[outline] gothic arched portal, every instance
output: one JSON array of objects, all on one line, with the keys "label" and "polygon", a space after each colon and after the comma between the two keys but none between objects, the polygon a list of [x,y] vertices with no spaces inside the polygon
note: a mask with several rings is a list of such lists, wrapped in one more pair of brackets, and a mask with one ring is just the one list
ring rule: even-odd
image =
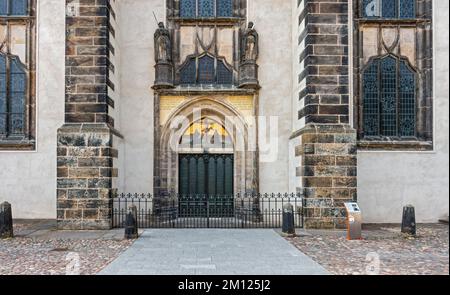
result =
[{"label": "gothic arched portal", "polygon": [[[186,191],[202,193],[205,186],[200,184],[200,189],[198,182],[207,181],[199,178],[189,180],[189,182],[181,182],[180,175],[180,169],[190,167],[181,165],[180,159],[195,159],[185,155],[194,155],[198,158],[204,156],[201,160],[194,163],[197,167],[208,163],[202,163],[202,159],[214,159],[214,166],[217,171],[209,171],[213,176],[222,178],[216,180],[213,191],[217,190],[232,193],[257,192],[257,162],[256,139],[248,135],[255,133],[249,128],[256,128],[248,123],[241,112],[237,110],[223,99],[199,97],[187,100],[175,109],[161,128],[161,132],[159,144],[159,160],[157,164],[155,186],[157,194],[182,193]],[[219,169],[223,166],[231,169]],[[224,187],[217,185],[224,183]],[[233,183],[230,189],[229,183]],[[187,184],[191,188],[185,188]],[[230,170],[232,174],[230,179]]]}]

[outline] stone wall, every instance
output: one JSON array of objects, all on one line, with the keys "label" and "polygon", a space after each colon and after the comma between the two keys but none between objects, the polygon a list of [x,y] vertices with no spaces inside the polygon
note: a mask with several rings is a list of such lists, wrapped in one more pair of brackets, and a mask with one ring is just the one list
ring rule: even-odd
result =
[{"label": "stone wall", "polygon": [[117,176],[117,169],[113,169],[113,158],[117,157],[117,150],[112,148],[113,135],[110,128],[102,124],[66,124],[58,130],[57,173],[57,210],[58,228],[63,229],[110,229],[111,223],[112,194],[115,192],[112,188],[112,179]]},{"label": "stone wall", "polygon": [[298,42],[301,52],[299,58],[301,71],[298,77],[299,91],[299,103],[300,109],[298,110],[299,130],[295,131],[291,139],[300,138],[300,144],[296,148],[295,156],[300,157],[300,162],[295,175],[300,177],[299,189],[304,191],[306,199],[306,211],[305,226],[312,228],[339,228],[344,226],[345,217],[344,202],[356,200],[357,173],[356,142],[356,132],[349,124],[349,43],[349,8],[348,1],[334,1],[304,0],[299,2],[300,12],[298,21],[300,26],[303,30],[299,33]]},{"label": "stone wall", "polygon": [[356,200],[357,190],[357,180],[356,131],[348,125],[325,125],[309,124],[300,131],[301,145],[297,146],[296,155],[302,158],[302,163],[296,174],[301,177],[306,200],[305,221],[305,226],[309,228],[341,228],[345,226],[345,216],[344,202]]},{"label": "stone wall", "polygon": [[110,70],[115,67],[110,61],[110,55],[115,52],[110,42],[111,33],[114,29],[110,24],[110,17],[114,14],[108,0],[66,0],[66,69],[65,124],[58,130],[57,185],[57,210],[58,228],[63,229],[107,229],[111,227],[113,185],[112,178],[117,177],[117,171],[114,167],[113,158],[117,157],[117,150],[113,149],[113,135],[117,133],[114,128],[114,121],[109,113],[109,109],[114,107],[114,102],[108,94],[116,88],[109,78]]}]

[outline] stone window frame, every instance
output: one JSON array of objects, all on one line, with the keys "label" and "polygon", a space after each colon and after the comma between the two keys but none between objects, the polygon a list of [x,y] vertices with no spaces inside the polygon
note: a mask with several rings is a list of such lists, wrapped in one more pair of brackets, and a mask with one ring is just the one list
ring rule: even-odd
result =
[{"label": "stone window frame", "polygon": [[[6,136],[0,137],[0,151],[34,151],[36,147],[36,89],[36,0],[28,0],[28,15],[0,15],[0,24],[9,27],[15,24],[22,24],[26,26],[26,33],[27,37],[26,44],[26,61],[19,60],[24,67],[25,65],[26,83],[26,87],[24,115],[24,131],[22,135],[18,136],[4,137]],[[7,46],[5,56],[10,59],[17,58],[17,56],[10,54],[10,40],[6,40],[5,46]]]},{"label": "stone window frame", "polygon": [[[393,151],[397,150],[414,151],[428,151],[433,150],[433,122],[433,69],[432,60],[433,56],[432,49],[432,0],[427,0],[423,1],[415,0],[416,10],[416,19],[370,19],[362,17],[361,6],[362,0],[353,1],[353,48],[353,82],[353,122],[358,134],[358,146],[360,150],[364,150]],[[363,112],[362,96],[363,90],[362,76],[367,65],[372,59],[379,58],[386,54],[379,53],[378,55],[371,57],[367,63],[363,63],[361,29],[364,26],[378,27],[379,31],[383,28],[401,28],[412,27],[416,29],[415,40],[416,38],[416,53],[417,65],[414,69],[417,71],[416,100],[416,136],[413,138],[383,137],[376,137],[368,138],[364,137],[362,116]]]}]

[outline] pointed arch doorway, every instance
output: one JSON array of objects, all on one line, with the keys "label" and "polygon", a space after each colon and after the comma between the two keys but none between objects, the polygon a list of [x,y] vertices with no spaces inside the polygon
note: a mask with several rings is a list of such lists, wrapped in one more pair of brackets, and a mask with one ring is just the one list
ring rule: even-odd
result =
[{"label": "pointed arch doorway", "polygon": [[[255,134],[257,130],[255,123],[247,118],[235,105],[235,100],[244,101],[249,100],[253,101],[253,97],[238,97],[234,100],[232,95],[217,94],[186,97],[174,107],[170,108],[170,113],[163,113],[156,119],[160,124],[160,134],[155,145],[158,160],[155,163],[155,194],[158,208],[170,207],[170,200],[176,199],[177,216],[189,217],[204,216],[209,213],[210,217],[216,215],[233,217],[234,213],[238,211],[234,196],[246,194],[254,194],[258,192],[258,160]],[[166,105],[171,105],[176,97],[167,95],[159,98]]]}]

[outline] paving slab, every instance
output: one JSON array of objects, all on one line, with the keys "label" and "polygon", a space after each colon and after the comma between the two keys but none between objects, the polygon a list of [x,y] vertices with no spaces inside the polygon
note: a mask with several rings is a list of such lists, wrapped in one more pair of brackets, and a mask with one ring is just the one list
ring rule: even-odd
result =
[{"label": "paving slab", "polygon": [[273,230],[265,229],[238,230],[234,229],[154,229],[145,230],[138,240],[115,260],[100,272],[100,275],[168,275],[232,275],[236,274],[243,275],[324,275],[329,274],[324,268],[297,249]]}]

